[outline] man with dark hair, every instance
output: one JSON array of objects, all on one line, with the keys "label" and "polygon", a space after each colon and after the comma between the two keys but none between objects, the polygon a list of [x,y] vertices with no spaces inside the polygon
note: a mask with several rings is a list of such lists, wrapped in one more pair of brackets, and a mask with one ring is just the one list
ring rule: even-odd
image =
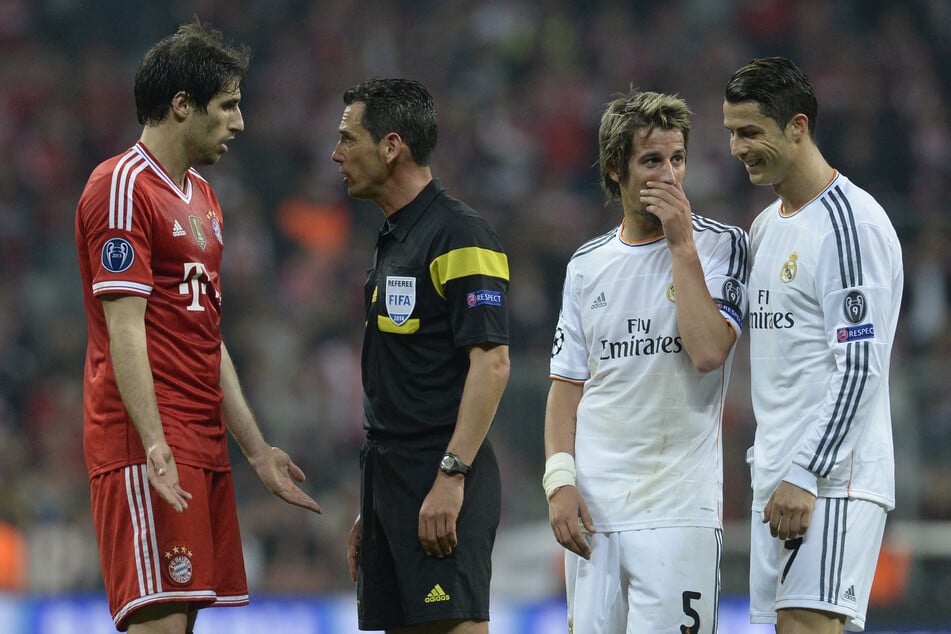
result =
[{"label": "man with dark hair", "polygon": [[143,58],[135,78],[136,115],[144,126],[140,140],[132,148],[100,164],[90,176],[76,211],[75,228],[88,330],[88,341],[84,381],[84,448],[90,479],[92,509],[109,605],[117,630],[145,634],[185,634],[192,631],[200,607],[245,605],[249,601],[225,429],[230,432],[266,486],[285,501],[320,513],[320,506],[294,483],[305,477],[284,451],[267,444],[243,395],[232,360],[220,336],[221,281],[224,216],[212,188],[192,167],[215,164],[244,125],[239,103],[250,52],[224,44],[220,32],[196,21],[157,43]]},{"label": "man with dark hair", "polygon": [[351,576],[357,583],[360,628],[428,634],[474,634],[488,632],[491,555],[500,514],[500,477],[496,459],[486,437],[509,376],[508,337],[508,261],[499,239],[477,212],[448,195],[428,165],[437,139],[436,113],[432,97],[421,83],[404,79],[373,79],[348,89],[333,160],[338,163],[350,197],[374,201],[385,217],[365,284],[366,326],[362,362],[366,443],[362,452],[361,511],[349,535],[348,558]]},{"label": "man with dark hair", "polygon": [[770,186],[779,197],[756,218],[751,228],[752,260],[749,319],[753,410],[757,424],[754,445],[748,453],[753,485],[750,586],[752,623],[775,623],[779,634],[831,634],[862,630],[886,518],[895,503],[894,462],[888,382],[889,364],[902,295],[903,279],[902,255],[897,235],[885,211],[871,196],[829,165],[815,143],[817,100],[807,76],[786,57],[758,58],[735,72],[726,86],[723,113],[733,155],[743,162],[752,184]]}]

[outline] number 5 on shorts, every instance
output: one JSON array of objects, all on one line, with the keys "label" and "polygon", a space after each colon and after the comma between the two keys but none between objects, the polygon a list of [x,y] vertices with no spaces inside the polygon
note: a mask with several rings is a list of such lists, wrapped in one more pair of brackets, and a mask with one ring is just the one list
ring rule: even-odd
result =
[{"label": "number 5 on shorts", "polygon": [[684,591],[682,595],[682,602],[684,614],[694,621],[689,625],[681,625],[680,630],[682,634],[698,634],[700,626],[700,618],[698,613],[691,605],[691,600],[697,600],[701,598],[701,593],[692,591]]}]

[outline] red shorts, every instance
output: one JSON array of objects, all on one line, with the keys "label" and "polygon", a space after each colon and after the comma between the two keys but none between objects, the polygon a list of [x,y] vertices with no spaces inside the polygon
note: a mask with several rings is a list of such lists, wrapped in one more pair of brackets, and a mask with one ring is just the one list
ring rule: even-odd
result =
[{"label": "red shorts", "polygon": [[148,605],[166,602],[188,602],[194,607],[246,605],[249,601],[233,484],[231,473],[211,471],[179,464],[177,468],[181,487],[192,495],[186,511],[178,513],[152,490],[147,479],[146,465],[142,464],[119,469],[94,477],[90,484],[92,509],[109,607],[118,631],[126,631],[131,612]]}]

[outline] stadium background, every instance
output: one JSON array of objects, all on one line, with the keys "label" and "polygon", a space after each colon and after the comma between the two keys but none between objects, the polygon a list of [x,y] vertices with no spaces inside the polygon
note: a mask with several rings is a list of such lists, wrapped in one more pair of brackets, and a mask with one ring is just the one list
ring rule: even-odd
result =
[{"label": "stadium background", "polygon": [[[491,434],[503,467],[504,509],[495,561],[493,632],[563,632],[560,555],[550,534],[539,478],[543,468],[542,428],[549,353],[565,262],[580,241],[609,229],[620,213],[605,206],[598,184],[596,131],[602,105],[629,84],[683,95],[695,112],[686,185],[695,212],[747,227],[771,192],[751,187],[740,164],[730,156],[721,118],[722,88],[733,69],[757,55],[788,54],[812,76],[820,100],[819,143],[830,162],[879,198],[889,212],[904,243],[906,302],[893,357],[892,386],[899,489],[870,613],[871,631],[951,631],[951,411],[949,195],[951,164],[951,3],[944,0],[683,0],[663,2],[584,0],[242,1],[0,0],[0,589],[0,631],[16,634],[112,631],[103,601],[81,446],[82,410],[81,379],[85,334],[73,235],[73,212],[87,174],[99,161],[128,147],[138,138],[131,87],[135,66],[147,46],[196,14],[254,48],[255,59],[242,102],[247,128],[218,166],[201,170],[217,189],[227,216],[223,331],[268,439],[289,451],[308,475],[307,488],[326,509],[320,518],[286,506],[268,494],[241,458],[234,461],[253,606],[201,617],[198,631],[261,631],[253,622],[290,632],[342,632],[352,627],[353,587],[346,572],[345,535],[357,509],[360,426],[359,350],[362,324],[362,281],[381,216],[373,205],[349,201],[331,158],[345,88],[368,76],[407,75],[427,83],[437,101],[441,130],[433,168],[450,190],[486,215],[510,252],[513,375]],[[749,487],[743,456],[753,434],[744,336],[732,379],[724,432],[726,549],[723,565],[722,632],[755,631],[744,625]]]}]

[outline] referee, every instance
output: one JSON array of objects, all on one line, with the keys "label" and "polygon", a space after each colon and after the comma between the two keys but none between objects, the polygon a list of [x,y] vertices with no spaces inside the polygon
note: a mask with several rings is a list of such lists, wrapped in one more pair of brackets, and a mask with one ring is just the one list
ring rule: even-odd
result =
[{"label": "referee", "polygon": [[357,586],[360,629],[463,634],[488,632],[491,555],[500,515],[500,478],[496,457],[485,439],[509,376],[507,291],[509,283],[508,261],[498,237],[475,211],[447,194],[439,180],[432,175],[428,160],[437,140],[436,113],[432,97],[421,83],[404,79],[372,79],[356,85],[343,94],[345,106],[332,159],[338,164],[350,197],[374,201],[386,216],[365,283],[366,327],[362,358],[366,443],[362,451],[361,513],[352,527],[348,542],[348,564]]}]

